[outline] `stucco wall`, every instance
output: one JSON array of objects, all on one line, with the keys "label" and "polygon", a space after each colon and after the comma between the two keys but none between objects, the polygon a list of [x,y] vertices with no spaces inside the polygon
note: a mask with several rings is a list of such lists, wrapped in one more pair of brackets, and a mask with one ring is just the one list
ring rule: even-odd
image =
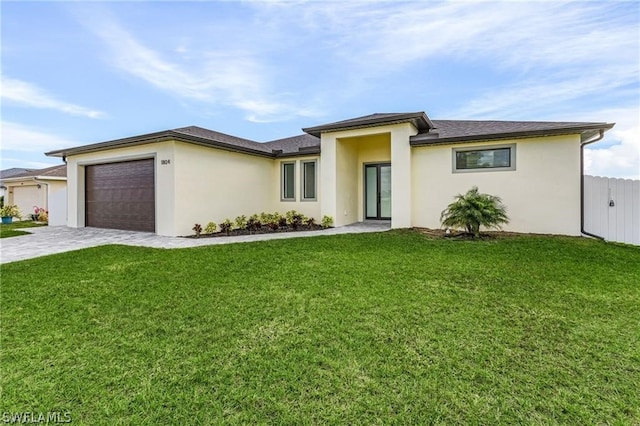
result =
[{"label": "stucco wall", "polygon": [[199,222],[203,227],[210,221],[220,224],[224,219],[228,218],[233,221],[239,215],[249,215],[274,209],[274,187],[279,182],[274,180],[273,159],[219,150],[186,143],[176,142],[173,165],[175,176],[175,209],[176,235],[191,235],[194,224]]},{"label": "stucco wall", "polygon": [[[412,166],[412,226],[435,228],[440,228],[440,214],[453,199],[456,194],[463,193],[475,185],[479,187],[480,192],[500,196],[507,208],[510,223],[503,229],[520,232],[580,235],[580,135],[566,135],[551,137],[424,147],[413,147]],[[452,148],[458,148],[503,145],[516,143],[516,171],[480,171],[468,173],[452,173]]]},{"label": "stucco wall", "polygon": [[67,185],[66,181],[51,181],[47,181],[48,187],[48,193],[47,208],[49,213],[48,216],[48,222],[49,226],[62,226],[66,225],[67,219]]},{"label": "stucco wall", "polygon": [[[315,219],[318,224],[321,220],[320,198],[321,190],[321,165],[319,156],[308,156],[303,157],[295,157],[271,160],[273,164],[272,175],[272,199],[269,206],[259,211],[278,212],[284,214],[286,211],[295,210],[307,216]],[[316,160],[316,197],[315,201],[309,200],[302,201],[302,161]],[[281,190],[282,180],[281,171],[282,163],[287,163],[295,162],[295,200],[281,201]]]}]

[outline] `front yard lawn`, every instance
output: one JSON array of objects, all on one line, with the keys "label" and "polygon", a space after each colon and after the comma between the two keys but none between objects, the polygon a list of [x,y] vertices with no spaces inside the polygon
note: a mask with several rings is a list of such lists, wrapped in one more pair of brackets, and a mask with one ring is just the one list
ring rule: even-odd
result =
[{"label": "front yard lawn", "polygon": [[525,236],[483,241],[453,241],[431,238],[410,230],[371,234],[327,236],[172,250],[106,246],[2,265],[1,412],[66,412],[79,424],[579,424],[640,424],[640,248],[578,238]]},{"label": "front yard lawn", "polygon": [[31,221],[14,221],[10,224],[0,224],[0,238],[15,237],[13,236],[27,235],[28,232],[18,230],[18,229],[34,227],[42,226],[46,226],[46,223],[38,223]]}]

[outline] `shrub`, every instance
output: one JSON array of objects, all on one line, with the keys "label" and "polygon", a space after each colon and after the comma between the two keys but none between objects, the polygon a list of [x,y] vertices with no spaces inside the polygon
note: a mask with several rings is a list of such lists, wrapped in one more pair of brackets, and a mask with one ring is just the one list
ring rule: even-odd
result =
[{"label": "shrub", "polygon": [[0,216],[3,217],[14,217],[19,218],[21,217],[21,213],[17,205],[6,205],[1,208],[0,209]]},{"label": "shrub", "polygon": [[259,216],[255,214],[251,216],[250,216],[246,223],[246,227],[249,231],[251,233],[256,231],[260,229],[262,225],[261,220],[257,217]]},{"label": "shrub", "polygon": [[325,215],[325,216],[322,217],[321,224],[323,228],[328,228],[333,226],[334,222],[334,221],[333,217]]},{"label": "shrub", "polygon": [[201,225],[196,223],[192,229],[195,233],[195,236],[198,237],[199,237],[202,232],[202,227]]},{"label": "shrub", "polygon": [[212,222],[210,222],[206,225],[205,229],[205,233],[208,234],[212,234],[216,232],[217,228],[217,227],[216,223]]},{"label": "shrub", "polygon": [[234,224],[235,229],[237,229],[242,230],[247,228],[247,219],[245,215],[241,215],[237,217],[236,218]]},{"label": "shrub", "polygon": [[295,216],[298,214],[295,210],[290,210],[285,213],[286,221],[287,219],[287,224],[290,225],[293,223],[294,217]]},{"label": "shrub", "polygon": [[274,215],[270,213],[262,212],[259,215],[259,219],[261,223],[266,224],[267,224],[273,219]]},{"label": "shrub", "polygon": [[228,236],[233,224],[229,219],[225,219],[220,225],[220,231],[226,233]]},{"label": "shrub", "polygon": [[455,201],[448,205],[446,209],[442,211],[440,220],[443,226],[458,228],[464,228],[467,232],[475,237],[479,237],[481,225],[487,228],[501,229],[501,225],[509,222],[506,212],[506,208],[499,197],[487,194],[478,193],[478,188],[475,186],[464,194],[459,194],[454,197]]},{"label": "shrub", "polygon": [[[271,214],[269,215],[268,220],[265,224],[273,231],[277,230],[280,226],[281,218],[280,214],[276,212],[277,213]],[[286,223],[286,218],[285,221]]]},{"label": "shrub", "polygon": [[300,226],[302,225],[304,219],[304,215],[294,210],[291,210],[285,213],[287,225],[288,224],[289,225],[295,230]]},{"label": "shrub", "polygon": [[311,227],[315,225],[315,220],[312,216],[311,218],[306,218],[305,223],[306,225]]}]

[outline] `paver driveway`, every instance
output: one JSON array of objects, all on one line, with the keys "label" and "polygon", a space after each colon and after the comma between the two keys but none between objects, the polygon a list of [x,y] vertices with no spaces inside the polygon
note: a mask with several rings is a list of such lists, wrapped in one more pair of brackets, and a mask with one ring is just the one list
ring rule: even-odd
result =
[{"label": "paver driveway", "polygon": [[20,230],[32,233],[28,235],[0,239],[0,263],[5,263],[102,245],[113,244],[119,244],[167,249],[192,247],[208,245],[290,238],[350,233],[377,232],[388,230],[390,226],[388,222],[374,222],[370,223],[361,223],[318,231],[290,232],[283,233],[250,235],[233,237],[192,239],[188,238],[160,236],[150,233],[93,228],[45,227],[25,228]]}]

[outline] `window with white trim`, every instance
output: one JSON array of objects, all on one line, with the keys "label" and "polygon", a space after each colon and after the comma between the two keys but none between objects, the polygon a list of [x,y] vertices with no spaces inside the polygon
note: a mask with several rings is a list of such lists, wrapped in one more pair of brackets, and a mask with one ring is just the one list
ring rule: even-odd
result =
[{"label": "window with white trim", "polygon": [[295,162],[281,162],[281,201],[295,201]]},{"label": "window with white trim", "polygon": [[514,143],[509,145],[491,146],[487,146],[476,148],[453,148],[453,173],[487,171],[510,171],[515,170],[515,155],[516,147]]},{"label": "window with white trim", "polygon": [[309,161],[301,161],[301,183],[302,189],[301,199],[304,201],[315,201],[317,198],[317,160],[311,160]]}]

